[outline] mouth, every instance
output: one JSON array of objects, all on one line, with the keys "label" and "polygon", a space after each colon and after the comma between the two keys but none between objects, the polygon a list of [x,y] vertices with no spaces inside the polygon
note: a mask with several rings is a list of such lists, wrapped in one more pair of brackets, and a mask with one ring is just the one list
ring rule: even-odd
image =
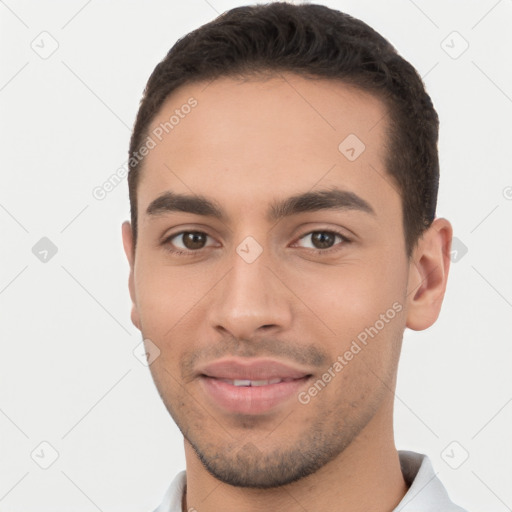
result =
[{"label": "mouth", "polygon": [[291,398],[296,396],[299,391],[312,376],[312,374],[300,368],[295,368],[277,361],[269,360],[254,360],[231,359],[218,361],[201,369],[199,376],[201,387],[209,402],[225,413],[253,415],[259,415],[275,411],[289,402]]},{"label": "mouth", "polygon": [[236,379],[230,380],[232,379],[217,379],[223,382],[225,382],[234,386],[241,387],[241,386],[245,387],[249,386],[254,387],[264,386],[281,383],[282,382],[289,382],[295,380],[290,378],[273,378],[275,379],[263,380]]}]

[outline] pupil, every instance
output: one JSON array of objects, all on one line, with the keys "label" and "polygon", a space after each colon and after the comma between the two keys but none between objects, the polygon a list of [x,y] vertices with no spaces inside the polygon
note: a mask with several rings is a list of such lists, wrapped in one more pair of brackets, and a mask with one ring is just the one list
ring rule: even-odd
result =
[{"label": "pupil", "polygon": [[200,233],[189,232],[184,235],[183,240],[185,246],[189,249],[196,249],[201,248],[205,241],[204,238],[205,238],[204,234]]},{"label": "pupil", "polygon": [[333,242],[334,242],[334,235],[331,233],[319,232],[317,232],[312,235],[314,245],[318,248],[327,248],[331,247]]}]

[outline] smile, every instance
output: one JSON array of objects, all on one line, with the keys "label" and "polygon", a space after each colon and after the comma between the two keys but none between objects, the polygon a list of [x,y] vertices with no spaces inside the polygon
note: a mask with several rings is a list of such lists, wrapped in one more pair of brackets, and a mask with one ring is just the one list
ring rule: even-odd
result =
[{"label": "smile", "polygon": [[282,379],[278,378],[267,380],[257,380],[237,379],[233,380],[227,379],[219,379],[226,383],[231,384],[235,386],[250,386],[254,387],[263,386],[274,384],[277,384],[281,382],[289,382],[295,379],[288,378]]}]

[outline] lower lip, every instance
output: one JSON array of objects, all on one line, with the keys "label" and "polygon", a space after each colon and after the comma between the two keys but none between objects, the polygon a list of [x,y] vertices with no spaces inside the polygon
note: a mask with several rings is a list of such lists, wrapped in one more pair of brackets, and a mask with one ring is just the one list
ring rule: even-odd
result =
[{"label": "lower lip", "polygon": [[209,377],[203,376],[200,379],[206,392],[220,408],[232,413],[247,414],[260,414],[268,412],[290,399],[291,396],[297,395],[298,391],[310,377],[306,377],[290,381],[260,386],[237,386],[221,380]]}]

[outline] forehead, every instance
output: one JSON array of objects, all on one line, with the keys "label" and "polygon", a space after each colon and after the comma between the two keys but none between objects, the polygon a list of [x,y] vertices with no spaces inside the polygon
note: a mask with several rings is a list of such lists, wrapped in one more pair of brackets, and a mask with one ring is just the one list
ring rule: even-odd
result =
[{"label": "forehead", "polygon": [[396,194],[390,178],[385,179],[386,133],[386,107],[377,97],[336,80],[305,78],[292,73],[282,73],[269,79],[244,79],[222,78],[213,81],[187,84],[172,93],[155,117],[148,131],[152,147],[144,160],[138,193],[139,212],[165,190],[214,196],[220,204],[230,204],[241,208],[258,207],[263,202],[320,187],[335,186],[378,198],[379,193]]}]

